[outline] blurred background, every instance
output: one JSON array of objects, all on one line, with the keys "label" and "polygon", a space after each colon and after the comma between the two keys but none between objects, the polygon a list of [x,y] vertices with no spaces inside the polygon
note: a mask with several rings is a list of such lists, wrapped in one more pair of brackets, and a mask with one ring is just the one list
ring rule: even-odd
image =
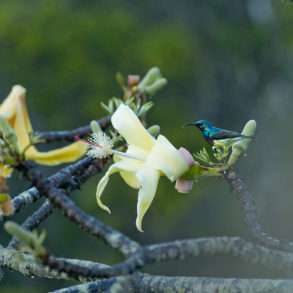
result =
[{"label": "blurred background", "polygon": [[[28,89],[28,105],[35,130],[58,130],[74,128],[106,115],[99,103],[115,96],[121,96],[121,91],[115,80],[116,71],[126,74],[144,74],[151,66],[158,66],[169,81],[168,86],[155,97],[155,106],[148,116],[149,123],[160,124],[162,132],[178,147],[182,145],[195,152],[206,145],[196,129],[182,129],[182,125],[196,119],[207,119],[224,128],[240,130],[246,121],[252,118],[258,122],[257,136],[250,148],[247,157],[241,160],[237,168],[256,198],[260,221],[268,232],[275,236],[293,239],[292,229],[293,211],[292,149],[293,145],[292,125],[293,121],[293,5],[290,1],[250,0],[227,1],[219,0],[177,1],[173,0],[149,1],[118,0],[90,1],[86,0],[42,1],[27,0],[21,1],[0,1],[0,94],[4,99],[14,84],[21,84]],[[221,179],[205,179],[196,183],[191,193],[187,195],[178,194],[168,180],[162,178],[155,200],[144,220],[144,233],[137,232],[135,225],[137,192],[124,184],[119,176],[113,176],[105,192],[104,201],[112,208],[112,216],[108,215],[96,206],[95,189],[100,176],[96,176],[83,186],[82,190],[74,193],[73,198],[84,210],[143,243],[149,243],[194,237],[223,236],[242,236],[250,240],[250,234],[244,223],[241,209],[236,197]],[[107,263],[114,263],[121,260],[120,255],[78,229],[56,211],[41,227],[49,232],[46,243],[52,253],[62,256],[89,259]],[[276,273],[259,266],[253,266],[233,257],[217,257],[213,256],[147,267],[145,272],[173,275],[236,277],[279,277]],[[25,278],[15,272],[6,272],[5,277],[0,283],[1,293],[20,292],[45,292],[75,283]],[[10,183],[12,192],[16,194],[26,186],[16,174]],[[17,216],[16,220],[20,222],[33,210],[29,208]],[[1,244],[6,244],[8,240],[6,233],[1,231]],[[36,203],[32,208],[36,208],[41,203]],[[49,169],[48,174],[57,170]]]}]

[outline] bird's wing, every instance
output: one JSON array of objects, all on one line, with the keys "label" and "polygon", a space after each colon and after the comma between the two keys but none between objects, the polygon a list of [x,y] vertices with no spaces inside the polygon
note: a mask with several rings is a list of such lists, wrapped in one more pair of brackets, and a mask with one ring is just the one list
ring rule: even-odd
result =
[{"label": "bird's wing", "polygon": [[238,132],[218,128],[215,130],[213,130],[213,134],[209,137],[214,140],[220,139],[224,139],[240,137],[242,136],[242,134]]}]

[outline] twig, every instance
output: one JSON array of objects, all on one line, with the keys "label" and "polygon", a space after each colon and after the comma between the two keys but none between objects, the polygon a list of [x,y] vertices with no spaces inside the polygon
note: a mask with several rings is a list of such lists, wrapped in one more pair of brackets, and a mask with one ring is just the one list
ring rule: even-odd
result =
[{"label": "twig", "polygon": [[[22,227],[27,230],[31,231],[35,229],[46,219],[51,215],[53,211],[53,207],[47,199],[38,210],[37,210],[23,222]],[[10,248],[15,248],[18,246],[19,242],[14,236],[9,243],[7,247]]]},{"label": "twig", "polygon": [[137,292],[139,291],[135,291],[134,277],[133,275],[131,276],[124,276],[114,277],[107,279],[105,279],[84,284],[70,287],[54,291],[51,291],[51,293],[94,293],[103,292],[128,293],[132,293]]},{"label": "twig", "polygon": [[[48,143],[60,141],[66,141],[71,142],[76,141],[77,138],[83,138],[91,133],[91,130],[90,125],[86,125],[72,130],[56,131],[41,132],[37,132],[34,134],[40,138],[40,143]],[[106,116],[98,120],[97,121],[102,129],[104,129],[108,127],[110,123],[110,116]]]},{"label": "twig", "polygon": [[247,225],[251,231],[254,237],[263,244],[269,247],[282,250],[293,252],[293,242],[292,242],[286,240],[282,240],[272,237],[266,233],[261,225],[258,220],[257,213],[256,205],[253,196],[242,179],[236,175],[235,171],[231,170],[222,173],[225,179],[231,187],[233,191],[237,193],[244,212],[244,218]]},{"label": "twig", "polygon": [[[52,185],[59,187],[68,187],[70,191],[79,187],[81,183],[85,182],[88,178],[102,170],[101,169],[106,162],[94,160],[88,157],[85,157],[77,162],[66,167],[61,170],[47,179],[52,183]],[[15,213],[21,210],[25,205],[30,204],[38,200],[42,196],[35,187],[29,189],[14,197],[12,201],[15,211]]]}]

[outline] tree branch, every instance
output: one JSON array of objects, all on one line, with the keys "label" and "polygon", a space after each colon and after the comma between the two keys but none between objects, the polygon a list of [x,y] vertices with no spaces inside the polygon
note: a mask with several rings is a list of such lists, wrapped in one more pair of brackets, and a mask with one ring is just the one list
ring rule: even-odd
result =
[{"label": "tree branch", "polygon": [[236,175],[235,171],[231,170],[222,173],[225,179],[231,187],[233,191],[237,193],[238,197],[243,209],[244,213],[244,218],[247,225],[256,239],[265,245],[272,248],[293,252],[293,242],[285,240],[281,240],[277,238],[272,237],[265,232],[262,226],[258,221],[257,212],[255,201],[253,196],[242,179]]},{"label": "tree branch", "polygon": [[[4,248],[0,245],[0,266],[20,273],[25,276],[31,277],[31,276],[43,278],[56,279],[63,279],[68,280],[73,279],[65,273],[61,273],[57,271],[52,270],[47,267],[42,265],[41,263],[36,261],[35,257],[28,253],[25,253],[14,249]],[[78,263],[85,267],[98,267],[102,269],[108,268],[108,266],[103,264],[98,263],[89,261],[73,259],[66,259],[67,262],[73,265]],[[91,279],[78,279],[83,281]],[[63,261],[64,259],[60,257],[60,261]]]},{"label": "tree branch", "polygon": [[[80,184],[84,183],[87,179],[101,171],[106,162],[104,161],[93,160],[92,158],[86,157],[77,162],[68,166],[67,166],[48,178],[49,182],[53,185],[57,187],[69,188],[69,190],[73,190],[79,188]],[[36,201],[42,196],[35,187],[31,187],[31,188],[14,197],[12,201],[15,211],[15,213],[21,210],[23,207]]]},{"label": "tree branch", "polygon": [[[60,141],[64,141],[71,142],[75,141],[79,138],[83,138],[90,134],[92,132],[89,124],[72,130],[54,131],[41,132],[41,131],[35,133],[35,135],[39,137],[41,141],[40,143],[48,143]],[[110,122],[110,116],[107,116],[97,120],[97,122],[103,130],[109,126]]]},{"label": "tree branch", "polygon": [[227,278],[193,277],[180,277],[156,276],[145,274],[136,274],[131,276],[117,277],[75,286],[59,290],[53,291],[50,293],[86,293],[109,292],[109,293],[140,292],[146,293],[147,292],[171,292],[204,292],[223,292],[228,293],[241,292],[250,293],[287,292],[293,292],[293,280],[251,279]]},{"label": "tree branch", "polygon": [[41,182],[37,184],[37,188],[38,188],[41,194],[48,198],[48,199],[56,208],[60,209],[67,218],[71,221],[79,226],[83,230],[96,237],[101,238],[113,248],[117,249],[126,256],[136,251],[140,246],[139,244],[129,238],[125,235],[118,231],[104,224],[94,217],[90,216],[82,210],[66,195],[64,191],[55,187],[50,184],[50,181],[43,183]]}]

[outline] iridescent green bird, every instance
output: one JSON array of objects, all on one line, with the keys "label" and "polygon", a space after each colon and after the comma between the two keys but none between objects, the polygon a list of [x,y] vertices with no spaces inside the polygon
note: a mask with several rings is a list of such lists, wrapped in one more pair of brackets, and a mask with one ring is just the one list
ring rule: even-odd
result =
[{"label": "iridescent green bird", "polygon": [[213,144],[213,141],[217,140],[221,140],[230,139],[253,138],[250,136],[245,136],[238,132],[224,129],[215,127],[209,121],[205,120],[199,120],[187,124],[184,126],[196,126],[201,132],[204,138],[208,143]]}]

